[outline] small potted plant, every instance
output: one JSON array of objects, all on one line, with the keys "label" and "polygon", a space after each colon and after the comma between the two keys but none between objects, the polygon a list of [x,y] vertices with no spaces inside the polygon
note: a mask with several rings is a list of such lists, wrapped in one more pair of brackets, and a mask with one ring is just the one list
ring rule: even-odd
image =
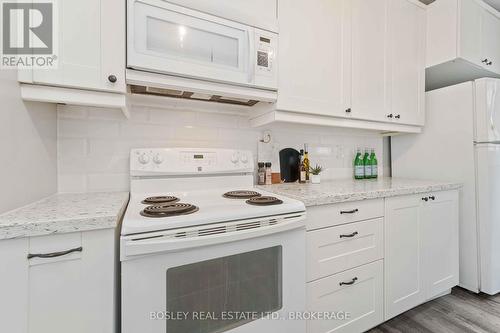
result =
[{"label": "small potted plant", "polygon": [[323,170],[321,166],[317,165],[315,167],[311,167],[310,169],[311,177],[311,183],[314,184],[319,184],[321,179],[320,176],[320,174]]}]

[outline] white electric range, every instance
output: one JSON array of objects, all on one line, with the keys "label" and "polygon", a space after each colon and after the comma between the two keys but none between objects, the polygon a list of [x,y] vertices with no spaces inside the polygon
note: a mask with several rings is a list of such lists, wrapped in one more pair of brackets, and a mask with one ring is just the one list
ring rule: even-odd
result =
[{"label": "white electric range", "polygon": [[122,333],[150,332],[155,333],[196,333],[228,332],[232,333],[271,332],[305,333],[305,322],[289,319],[297,313],[305,311],[305,208],[302,202],[273,194],[254,188],[254,162],[251,152],[225,149],[137,149],[131,151],[131,199],[122,223],[121,235]]}]

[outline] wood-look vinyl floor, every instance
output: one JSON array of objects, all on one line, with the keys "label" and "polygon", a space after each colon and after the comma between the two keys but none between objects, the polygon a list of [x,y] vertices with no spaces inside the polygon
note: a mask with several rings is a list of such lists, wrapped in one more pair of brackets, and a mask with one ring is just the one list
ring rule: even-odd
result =
[{"label": "wood-look vinyl floor", "polygon": [[388,321],[369,331],[369,333],[459,333],[463,332],[500,333],[500,295],[491,296],[484,294],[475,294],[458,287],[452,289],[452,293],[421,305],[402,314]]}]

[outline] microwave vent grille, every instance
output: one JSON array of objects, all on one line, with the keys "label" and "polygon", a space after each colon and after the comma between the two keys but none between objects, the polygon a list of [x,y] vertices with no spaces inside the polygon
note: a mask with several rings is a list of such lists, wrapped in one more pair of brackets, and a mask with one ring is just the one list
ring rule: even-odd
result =
[{"label": "microwave vent grille", "polygon": [[260,102],[256,100],[237,98],[233,98],[216,95],[212,95],[172,89],[159,88],[155,87],[150,87],[135,85],[129,85],[130,93],[135,94],[157,96],[176,98],[189,99],[194,100],[236,105],[243,106],[247,106],[251,107]]}]

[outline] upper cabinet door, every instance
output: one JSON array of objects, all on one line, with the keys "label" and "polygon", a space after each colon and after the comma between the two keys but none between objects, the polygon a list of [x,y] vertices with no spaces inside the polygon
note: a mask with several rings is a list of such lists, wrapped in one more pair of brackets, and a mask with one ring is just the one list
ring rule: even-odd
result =
[{"label": "upper cabinet door", "polygon": [[390,41],[387,54],[390,68],[390,75],[387,83],[390,99],[390,113],[394,122],[412,125],[423,125],[425,116],[425,56],[426,14],[425,9],[407,0],[389,0],[389,27]]},{"label": "upper cabinet door", "polygon": [[388,64],[386,54],[386,49],[388,41],[387,26],[387,0],[351,0],[352,10],[352,85],[351,89],[352,99],[352,117],[369,120],[385,120],[388,107],[387,87],[386,83],[388,71]]},{"label": "upper cabinet door", "polygon": [[279,55],[279,83],[277,108],[283,110],[337,116],[344,116],[350,105],[349,94],[351,73],[350,68],[351,51],[350,40],[350,0],[280,0],[278,13],[280,28]]},{"label": "upper cabinet door", "polygon": [[117,0],[59,0],[57,4],[58,16],[58,44],[59,48],[58,57],[58,68],[54,70],[33,70],[33,82],[43,84],[68,87],[119,92],[125,93],[125,1]]},{"label": "upper cabinet door", "polygon": [[500,19],[489,11],[485,9],[481,9],[481,29],[482,39],[481,48],[486,62],[483,62],[483,66],[487,69],[495,72],[500,74]]}]

